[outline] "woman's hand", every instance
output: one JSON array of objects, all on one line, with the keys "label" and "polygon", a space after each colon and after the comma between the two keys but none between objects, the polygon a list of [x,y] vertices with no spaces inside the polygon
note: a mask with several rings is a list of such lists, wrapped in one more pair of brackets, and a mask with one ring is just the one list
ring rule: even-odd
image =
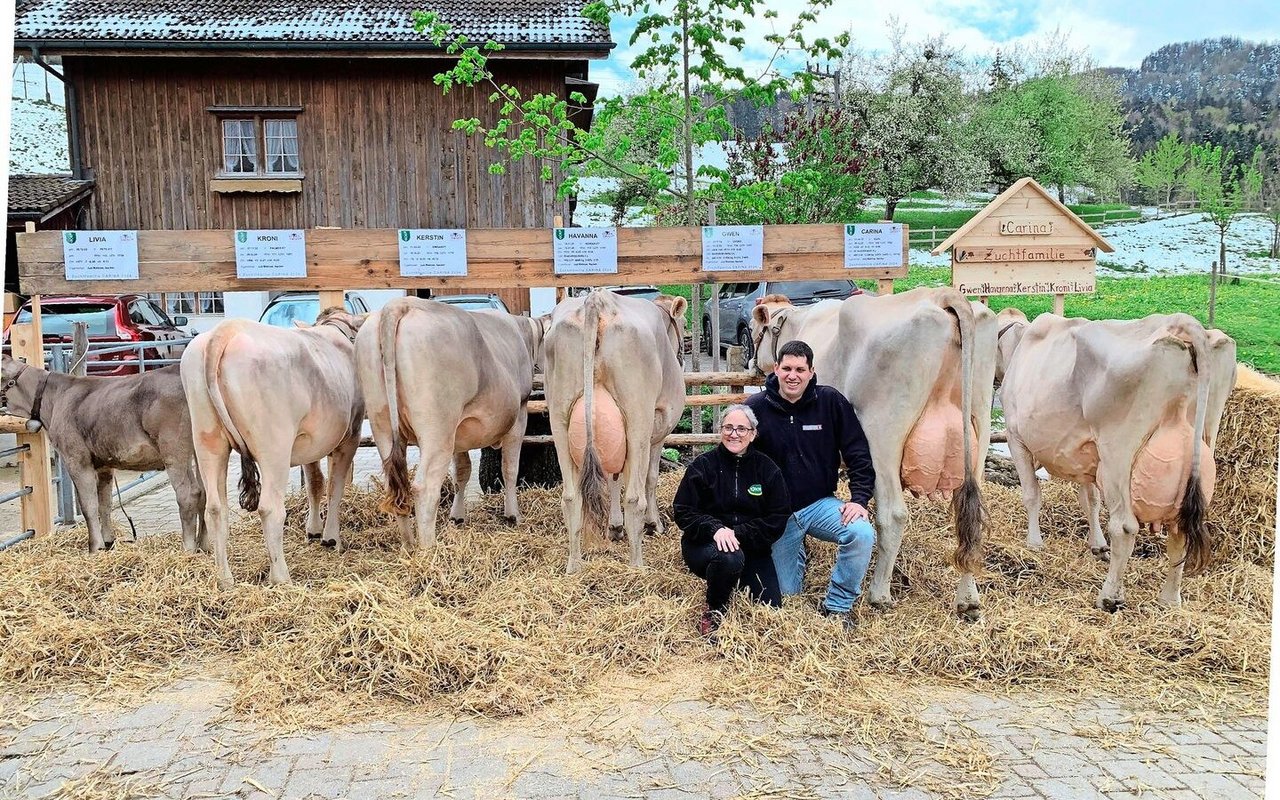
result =
[{"label": "woman's hand", "polygon": [[734,552],[740,549],[739,543],[735,533],[732,529],[725,527],[719,529],[714,535],[714,540],[719,551],[724,552]]}]

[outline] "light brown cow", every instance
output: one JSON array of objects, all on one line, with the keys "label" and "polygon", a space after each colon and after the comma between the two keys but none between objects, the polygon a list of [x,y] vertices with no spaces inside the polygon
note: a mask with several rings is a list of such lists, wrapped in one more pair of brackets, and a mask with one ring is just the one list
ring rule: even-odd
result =
[{"label": "light brown cow", "polygon": [[547,396],[552,432],[564,481],[562,507],[569,538],[568,572],[574,573],[582,567],[581,538],[584,521],[603,531],[608,517],[608,490],[606,476],[621,476],[623,521],[633,567],[642,565],[642,527],[660,531],[662,524],[655,494],[663,439],[677,425],[686,404],[681,358],[687,300],[663,295],[651,302],[596,289],[587,295],[568,299],[555,306],[544,345]]},{"label": "light brown cow", "polygon": [[111,548],[116,540],[111,523],[111,485],[114,469],[143,470],[166,470],[177,497],[184,545],[189,552],[203,536],[204,493],[195,470],[190,418],[177,367],[170,366],[134,375],[103,377],[81,377],[48,372],[4,355],[2,372],[4,385],[0,392],[0,406],[14,416],[27,417],[42,425],[71,475],[88,532],[90,552]]},{"label": "light brown cow", "polygon": [[956,566],[961,571],[955,598],[956,612],[969,621],[978,618],[980,608],[975,576],[981,565],[981,500],[978,482],[990,435],[990,410],[995,362],[995,315],[982,304],[971,303],[954,290],[919,288],[895,295],[858,295],[838,303],[836,331],[832,334],[828,311],[819,304],[803,311],[775,301],[756,307],[752,322],[758,368],[771,370],[777,348],[790,339],[801,338],[815,350],[816,379],[840,390],[852,403],[867,437],[877,476],[875,491],[878,558],[867,593],[870,604],[883,608],[890,604],[890,581],[908,516],[903,489],[917,496],[952,500],[957,536]]},{"label": "light brown cow", "polygon": [[1109,512],[1110,568],[1096,601],[1099,608],[1113,612],[1124,604],[1124,574],[1139,524],[1169,525],[1168,549],[1171,565],[1158,600],[1168,605],[1179,605],[1182,573],[1195,574],[1207,565],[1211,547],[1204,521],[1204,509],[1212,495],[1214,478],[1213,447],[1235,372],[1235,342],[1219,331],[1206,331],[1198,321],[1186,314],[1156,315],[1132,321],[1092,321],[1042,314],[1027,328],[1010,359],[1001,391],[1011,455],[1018,471],[1028,515],[1028,546],[1039,547],[1043,542],[1039,528],[1040,490],[1035,468],[1042,465],[1050,475],[1081,484],[1081,502],[1090,517],[1090,546],[1099,556],[1107,552],[1099,524],[1096,485]]},{"label": "light brown cow", "polygon": [[[193,341],[181,359],[181,377],[191,414],[197,461],[207,495],[205,515],[221,587],[228,588],[234,583],[227,558],[228,519],[226,477],[229,454],[234,449],[241,457],[240,503],[244,509],[259,511],[270,560],[270,583],[287,583],[290,578],[283,551],[283,535],[289,467],[310,464],[329,457],[329,496],[323,541],[341,549],[338,511],[359,441],[364,409],[355,374],[353,341],[363,320],[334,307],[321,313],[315,325],[286,330],[241,319],[228,319]],[[311,506],[309,526],[318,520],[319,468],[308,469]]]},{"label": "light brown cow", "polygon": [[[465,517],[465,490],[472,468],[468,450],[491,446],[501,446],[505,517],[514,522],[520,518],[516,494],[519,456],[527,418],[526,403],[532,391],[534,365],[543,334],[543,321],[496,311],[472,312],[432,300],[404,298],[393,300],[372,316],[356,338],[356,364],[373,433],[383,461],[389,496],[387,511],[396,515],[405,548],[434,546],[438,499],[450,462],[455,463],[457,488],[449,517],[460,523]],[[411,490],[406,461],[406,445],[417,443],[421,460]],[[416,506],[416,538],[408,514]]]}]

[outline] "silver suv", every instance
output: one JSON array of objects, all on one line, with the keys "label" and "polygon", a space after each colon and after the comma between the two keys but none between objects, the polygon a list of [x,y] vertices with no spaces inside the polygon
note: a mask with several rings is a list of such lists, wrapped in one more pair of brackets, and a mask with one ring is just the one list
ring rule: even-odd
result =
[{"label": "silver suv", "polygon": [[[750,329],[750,319],[756,300],[770,294],[780,294],[788,297],[795,306],[804,306],[828,299],[843,299],[863,293],[852,280],[813,280],[809,281],[769,281],[721,284],[719,298],[720,324],[720,346],[738,344],[743,348],[745,360],[754,356]],[[703,304],[702,315],[703,348],[706,353],[711,354],[711,298]]]}]

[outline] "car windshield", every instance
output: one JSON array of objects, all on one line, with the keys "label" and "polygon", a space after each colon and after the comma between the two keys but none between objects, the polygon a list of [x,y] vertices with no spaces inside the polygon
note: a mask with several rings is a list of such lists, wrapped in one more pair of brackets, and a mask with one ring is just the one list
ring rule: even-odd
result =
[{"label": "car windshield", "polygon": [[796,281],[771,283],[769,289],[770,293],[782,294],[790,298],[805,297],[842,297],[848,295],[853,289],[853,284],[847,280],[835,280],[833,281]]},{"label": "car windshield", "polygon": [[469,298],[461,299],[439,298],[436,299],[446,303],[463,309],[472,311],[479,310],[489,310],[497,308],[491,300],[482,298]]},{"label": "car windshield", "polygon": [[319,312],[319,302],[317,298],[297,298],[279,301],[270,307],[261,319],[263,323],[279,327],[293,327],[294,319],[309,325],[314,324]]},{"label": "car windshield", "polygon": [[[83,322],[87,324],[87,332],[89,336],[118,336],[115,306],[109,303],[61,303],[51,304],[46,302],[42,307],[41,319],[42,335],[71,336],[73,322]],[[32,316],[29,309],[24,309],[16,316],[15,323],[31,323]]]}]

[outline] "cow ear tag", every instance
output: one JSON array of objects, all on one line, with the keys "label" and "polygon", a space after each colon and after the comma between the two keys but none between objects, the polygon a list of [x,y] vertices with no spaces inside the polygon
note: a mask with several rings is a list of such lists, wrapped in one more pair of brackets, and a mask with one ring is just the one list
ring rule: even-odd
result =
[{"label": "cow ear tag", "polygon": [[752,484],[748,489],[748,494],[752,496],[757,496],[757,497],[762,495],[762,486],[759,484]]}]

